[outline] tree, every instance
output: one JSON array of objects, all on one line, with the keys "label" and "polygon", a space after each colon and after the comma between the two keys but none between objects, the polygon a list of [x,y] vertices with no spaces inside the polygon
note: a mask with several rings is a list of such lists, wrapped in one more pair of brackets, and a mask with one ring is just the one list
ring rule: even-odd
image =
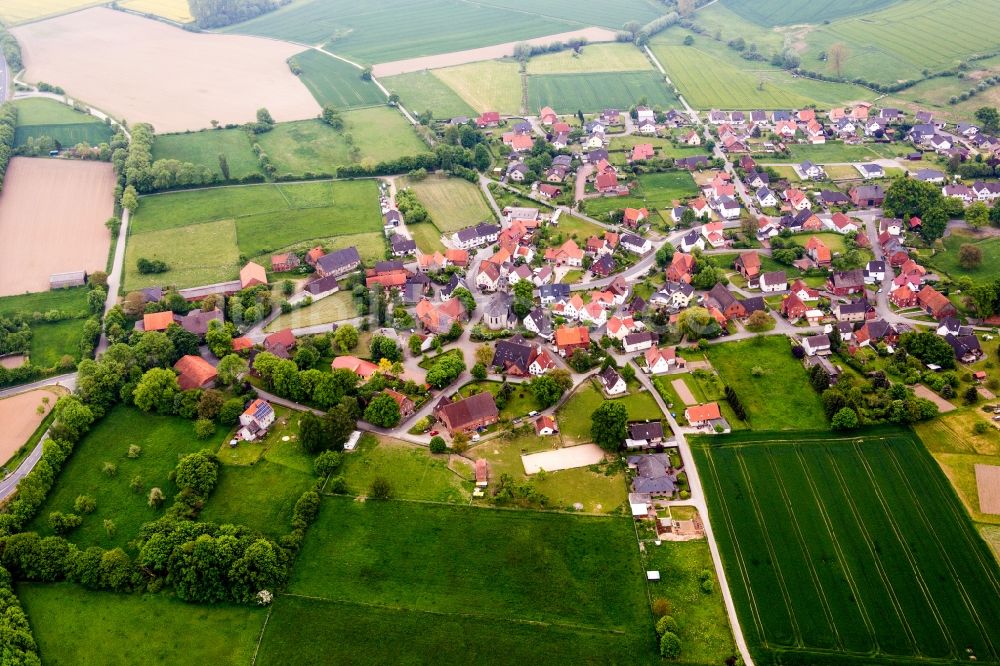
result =
[{"label": "tree", "polygon": [[837,42],[831,45],[827,52],[827,56],[830,67],[838,78],[842,77],[844,64],[849,54],[847,47],[842,43]]},{"label": "tree", "polygon": [[112,238],[117,238],[120,230],[121,224],[121,220],[117,216],[113,216],[106,220],[105,224],[106,228],[110,231]]},{"label": "tree", "polygon": [[138,195],[134,186],[128,184],[123,193],[121,199],[121,207],[132,213],[138,208]]},{"label": "tree", "polygon": [[313,453],[325,450],[327,449],[327,434],[320,417],[310,412],[304,412],[301,416],[299,421],[300,431],[299,437],[303,448],[306,452]]},{"label": "tree", "polygon": [[979,394],[978,389],[974,386],[969,386],[963,393],[963,403],[967,406],[971,406],[976,404],[979,400]]},{"label": "tree", "polygon": [[478,380],[485,380],[488,374],[486,366],[480,362],[478,362],[471,368],[471,373],[474,378]]},{"label": "tree", "polygon": [[397,402],[390,396],[386,394],[379,394],[372,399],[364,413],[364,419],[370,423],[385,428],[392,428],[398,425],[401,418],[400,408]]},{"label": "tree", "polygon": [[977,201],[969,206],[965,212],[965,218],[968,225],[974,229],[979,229],[986,226],[989,222],[989,218],[990,210],[985,203]]},{"label": "tree", "polygon": [[674,633],[668,631],[661,636],[660,641],[660,650],[661,656],[667,659],[675,659],[681,654],[681,644],[678,636]]},{"label": "tree", "polygon": [[91,514],[97,509],[97,501],[91,495],[79,495],[74,502],[74,511],[81,514]]},{"label": "tree", "polygon": [[930,331],[914,331],[901,334],[899,348],[905,350],[908,354],[917,358],[925,364],[934,364],[944,368],[953,368],[955,363],[954,351],[950,345],[941,337]]},{"label": "tree", "polygon": [[392,495],[392,488],[390,483],[385,477],[377,476],[372,480],[369,490],[368,496],[374,499],[390,499]]},{"label": "tree", "polygon": [[91,409],[81,401],[79,397],[71,394],[59,398],[54,407],[55,418],[61,429],[71,438],[78,439],[89,429],[95,418]]},{"label": "tree", "polygon": [[465,364],[460,355],[448,354],[439,358],[431,367],[428,371],[425,378],[426,382],[435,388],[441,389],[448,385],[464,372],[466,368]]},{"label": "tree", "polygon": [[533,306],[533,298],[534,284],[529,280],[520,280],[514,284],[513,291],[514,301],[513,299],[512,309],[514,313],[519,319],[523,319],[531,310]]},{"label": "tree", "polygon": [[439,454],[447,452],[447,446],[445,440],[440,436],[435,436],[430,439],[429,449],[431,453]]},{"label": "tree", "polygon": [[164,492],[158,487],[154,487],[150,489],[147,498],[148,507],[149,506],[153,508],[159,508],[165,500]]},{"label": "tree", "polygon": [[959,249],[959,264],[964,268],[968,270],[973,270],[979,267],[982,261],[982,253],[980,248],[976,244],[963,243]]},{"label": "tree", "polygon": [[195,423],[195,434],[198,439],[207,439],[215,433],[216,429],[215,423],[212,420],[204,418],[198,418]]},{"label": "tree", "polygon": [[691,339],[709,338],[718,336],[722,328],[706,308],[696,306],[683,310],[678,317],[678,330],[684,335]]},{"label": "tree", "polygon": [[418,356],[422,353],[421,348],[422,348],[423,340],[419,334],[413,333],[408,339],[408,345],[411,355]]},{"label": "tree", "polygon": [[172,369],[160,368],[152,368],[145,373],[137,384],[133,394],[133,403],[141,410],[147,412],[154,411],[158,413],[168,415],[174,413],[174,404],[175,396],[181,392],[176,375]]},{"label": "tree", "polygon": [[542,410],[553,405],[558,401],[564,392],[561,386],[551,377],[547,375],[541,375],[531,379],[528,384],[528,388],[535,400],[536,405]]},{"label": "tree", "polygon": [[858,427],[859,421],[857,413],[849,407],[844,407],[835,413],[831,420],[831,424],[834,430],[851,430]]},{"label": "tree", "polygon": [[491,163],[490,153],[484,144],[481,143],[476,145],[474,152],[474,161],[477,170],[484,172],[488,169]]},{"label": "tree", "polygon": [[248,371],[249,367],[247,361],[235,354],[230,353],[222,357],[216,368],[219,382],[226,386],[232,386]]},{"label": "tree", "polygon": [[326,431],[328,447],[337,451],[341,451],[357,425],[355,416],[348,403],[349,399],[345,398],[333,409],[328,412],[323,418],[323,424]]},{"label": "tree", "polygon": [[336,451],[329,451],[324,451],[317,455],[314,461],[314,470],[319,477],[325,478],[334,473],[340,466],[342,462],[342,454]]},{"label": "tree", "polygon": [[626,407],[619,402],[604,401],[592,415],[591,435],[594,442],[608,451],[617,451],[626,437],[627,431],[628,413]]},{"label": "tree", "polygon": [[356,328],[350,324],[345,324],[338,327],[333,336],[333,345],[343,353],[348,353],[356,347],[359,341],[359,334]]},{"label": "tree", "polygon": [[980,107],[975,113],[975,117],[980,123],[984,131],[988,133],[995,133],[1000,131],[1000,113],[995,107]]},{"label": "tree", "polygon": [[463,306],[467,314],[471,317],[476,308],[476,302],[474,297],[468,289],[464,287],[458,287],[452,292],[454,297],[459,299]]},{"label": "tree", "polygon": [[216,357],[221,359],[226,355],[231,353],[233,348],[232,345],[233,336],[230,327],[217,320],[211,320],[209,324],[205,337],[206,343],[209,348]]},{"label": "tree", "polygon": [[200,452],[184,455],[176,465],[175,482],[180,489],[188,489],[203,497],[209,495],[217,482],[219,465],[216,456],[206,449]]},{"label": "tree", "polygon": [[746,329],[753,332],[761,332],[770,329],[774,324],[772,317],[762,310],[757,310],[750,315],[745,325]]},{"label": "tree", "polygon": [[223,176],[223,179],[228,181],[230,178],[230,171],[227,158],[224,154],[220,153],[218,156],[218,161],[221,172]]},{"label": "tree", "polygon": [[395,341],[382,335],[376,335],[371,338],[370,345],[371,358],[376,362],[384,358],[391,362],[401,360],[401,352]]},{"label": "tree", "polygon": [[274,119],[266,108],[262,107],[257,110],[256,114],[256,118],[258,123],[264,125],[274,125]]},{"label": "tree", "polygon": [[197,335],[185,329],[176,323],[171,323],[166,330],[166,336],[173,345],[175,352],[174,361],[184,355],[198,355],[200,340]]},{"label": "tree", "polygon": [[244,404],[242,400],[238,398],[232,398],[225,401],[219,413],[219,421],[225,425],[232,425],[236,424],[241,414],[244,410]]},{"label": "tree", "polygon": [[894,180],[886,191],[883,207],[886,215],[906,220],[914,216],[921,217],[923,222],[927,212],[941,204],[942,196],[940,188],[932,184],[909,178],[899,178]]}]

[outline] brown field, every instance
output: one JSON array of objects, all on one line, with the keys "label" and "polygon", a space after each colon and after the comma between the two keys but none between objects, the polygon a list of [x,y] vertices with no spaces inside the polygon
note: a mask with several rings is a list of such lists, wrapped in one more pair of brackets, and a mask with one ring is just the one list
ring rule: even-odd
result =
[{"label": "brown field", "polygon": [[[28,439],[37,428],[47,413],[51,410],[61,393],[49,388],[30,391],[0,400],[0,421],[5,425],[0,434],[0,464],[7,462]],[[45,396],[49,399],[48,404],[42,403]],[[36,411],[39,406],[43,407],[42,414]]]},{"label": "brown field", "polygon": [[113,193],[116,181],[110,163],[15,157],[10,161],[0,197],[0,296],[49,290],[49,276],[55,273],[82,270],[89,272],[106,269],[111,238],[103,223],[113,214]]},{"label": "brown field", "polygon": [[555,42],[564,42],[575,37],[585,37],[591,42],[615,42],[615,32],[602,28],[592,27],[543,37],[442,54],[395,61],[375,65],[372,72],[376,77],[389,76],[418,71],[441,68],[475,62],[490,60],[512,56],[516,45],[523,42],[535,45],[545,45]]},{"label": "brown field", "polygon": [[243,123],[254,119],[257,108],[266,107],[277,122],[315,117],[321,108],[303,84],[290,72],[285,60],[303,49],[274,40],[243,36],[194,33],[153,20],[103,8],[95,8],[17,28],[12,31],[22,45],[26,70],[25,78],[31,82],[45,81],[62,86],[69,94],[128,122],[151,122],[159,133],[208,128],[212,119],[224,123]]}]

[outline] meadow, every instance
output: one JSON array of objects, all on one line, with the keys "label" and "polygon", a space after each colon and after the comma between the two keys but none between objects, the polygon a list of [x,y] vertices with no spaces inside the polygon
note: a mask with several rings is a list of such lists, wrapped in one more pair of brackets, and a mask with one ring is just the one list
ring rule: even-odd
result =
[{"label": "meadow", "polygon": [[595,112],[610,107],[627,109],[645,99],[647,104],[654,106],[670,107],[679,105],[679,101],[656,71],[635,72],[609,72],[589,74],[552,74],[530,75],[527,80],[529,109],[538,109],[544,106],[551,106],[557,113],[566,114],[581,110],[585,112]]},{"label": "meadow", "polygon": [[86,319],[68,319],[57,322],[40,322],[31,324],[32,337],[29,355],[33,365],[44,368],[51,368],[57,365],[66,355],[78,362],[82,356],[79,347]]},{"label": "meadow", "polygon": [[633,72],[653,69],[653,65],[640,50],[630,44],[616,43],[596,43],[586,45],[578,52],[571,49],[532,57],[527,64],[527,73],[532,75],[613,72]]},{"label": "meadow", "polygon": [[[241,265],[235,223],[231,220],[220,220],[215,222],[200,223],[144,233],[130,233],[126,251],[124,289],[132,290],[153,286],[169,285],[182,288],[218,283],[237,278]],[[140,274],[137,269],[137,261],[141,258],[162,260],[168,264],[168,271],[157,274]]]},{"label": "meadow", "polygon": [[508,60],[502,61],[485,61],[432,70],[432,74],[453,90],[460,98],[477,112],[496,111],[507,114],[520,113],[522,104],[522,86],[518,66],[515,62]]},{"label": "meadow", "polygon": [[487,204],[479,187],[463,179],[431,176],[423,180],[401,179],[397,186],[401,189],[411,189],[427,210],[435,226],[442,233],[452,233],[465,227],[487,221],[494,221],[493,212]]},{"label": "meadow", "polygon": [[354,304],[352,294],[348,291],[334,293],[303,308],[298,308],[289,313],[280,315],[265,328],[267,332],[279,331],[285,328],[298,328],[346,320],[357,317],[357,309]]},{"label": "meadow", "polygon": [[94,145],[109,141],[112,135],[112,129],[99,119],[89,114],[77,110],[53,100],[42,98],[29,98],[14,102],[18,112],[18,119],[15,134],[15,147],[23,145],[29,138],[50,137],[64,147],[71,147],[77,143],[84,142]]},{"label": "meadow", "polygon": [[722,0],[722,4],[746,20],[768,27],[812,23],[817,23],[847,16],[866,14],[897,3],[899,0],[842,0],[841,2],[821,4],[805,0],[762,0],[752,3],[741,2],[740,0]]},{"label": "meadow", "polygon": [[[791,354],[789,341],[781,336],[754,337],[745,341],[712,345],[708,348],[708,358],[724,383],[734,389],[745,407],[750,425],[754,430],[789,430],[824,429],[828,427],[819,395],[811,388],[804,368]],[[761,376],[753,377],[753,369],[759,366],[764,371]]]},{"label": "meadow", "polygon": [[123,8],[142,13],[149,14],[182,24],[191,23],[193,19],[187,0],[125,0],[119,3]]},{"label": "meadow", "polygon": [[343,464],[337,473],[343,476],[348,494],[360,496],[367,495],[372,482],[378,476],[388,480],[393,490],[393,496],[400,499],[450,503],[468,503],[472,477],[471,468],[466,468],[467,473],[464,477],[449,468],[448,455],[433,455],[424,447],[389,438],[366,435],[356,451],[345,457]]},{"label": "meadow", "polygon": [[[590,416],[603,402],[608,401],[598,388],[596,381],[589,381],[578,387],[571,397],[557,410],[556,415],[562,437],[568,443],[577,444],[591,442],[591,421]],[[629,385],[630,393],[612,400],[625,406],[628,412],[629,420],[662,420],[663,415],[652,395],[647,391],[639,391],[638,382]]]},{"label": "meadow", "polygon": [[279,538],[290,531],[290,523],[295,503],[315,482],[316,478],[311,472],[293,468],[270,460],[265,452],[265,458],[250,466],[223,464],[220,471],[219,480],[199,518],[203,522],[227,523],[245,525],[273,538]]},{"label": "meadow", "polygon": [[299,77],[321,106],[329,105],[339,109],[345,109],[379,105],[385,103],[386,98],[373,82],[362,79],[361,70],[343,61],[316,50],[310,49],[291,58],[301,67],[302,71]]},{"label": "meadow", "polygon": [[401,103],[413,112],[420,113],[430,110],[435,118],[446,119],[461,116],[470,117],[475,115],[475,111],[453,90],[431,72],[426,70],[418,72],[407,73],[381,79],[386,88],[400,96]]},{"label": "meadow", "polygon": [[[1000,264],[1000,237],[988,237],[980,238],[973,234],[959,230],[955,230],[943,239],[944,249],[936,251],[933,257],[927,259],[927,263],[954,278],[966,276],[972,279],[974,283],[981,283],[992,282],[997,276],[997,268]],[[982,254],[982,261],[979,267],[972,269],[968,269],[961,266],[958,260],[960,247],[964,244],[971,244],[979,248]]]},{"label": "meadow", "polygon": [[58,310],[66,312],[74,316],[84,317],[88,314],[87,295],[89,291],[87,287],[76,287],[51,291],[44,291],[26,294],[0,297],[0,317],[4,317],[19,314],[30,316],[35,312],[43,313],[49,310]]},{"label": "meadow", "polygon": [[585,208],[588,215],[596,217],[628,207],[669,210],[675,200],[684,201],[698,194],[697,186],[689,171],[672,171],[668,172],[644,174],[639,177],[639,188],[633,189],[629,196],[621,197],[602,197],[586,200]]},{"label": "meadow", "polygon": [[441,239],[441,234],[434,224],[428,223],[422,223],[418,224],[407,224],[407,228],[421,253],[432,254],[436,251],[444,252],[446,249]]},{"label": "meadow", "polygon": [[1000,630],[994,619],[1000,615],[1000,572],[986,545],[972,529],[948,483],[917,439],[910,432],[889,429],[851,437],[798,433],[776,440],[760,433],[694,443],[695,460],[704,475],[712,520],[745,634],[759,663],[897,663],[924,659],[997,661]]},{"label": "meadow", "polygon": [[763,164],[776,163],[797,163],[807,160],[820,164],[846,162],[862,162],[882,158],[892,158],[907,154],[906,146],[899,144],[876,144],[872,143],[857,145],[851,145],[840,142],[830,142],[823,144],[794,144],[788,145],[789,156],[777,155],[767,155],[760,160]]},{"label": "meadow", "polygon": [[205,166],[222,178],[219,156],[224,155],[228,166],[231,179],[238,179],[250,174],[260,173],[258,161],[251,148],[251,139],[243,129],[212,129],[199,132],[157,135],[154,140],[153,153],[153,160],[170,159]]}]

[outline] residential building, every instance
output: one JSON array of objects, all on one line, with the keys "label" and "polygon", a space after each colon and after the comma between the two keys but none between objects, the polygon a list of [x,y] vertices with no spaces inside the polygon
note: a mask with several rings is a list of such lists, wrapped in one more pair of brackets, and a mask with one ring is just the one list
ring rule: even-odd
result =
[{"label": "residential building", "polygon": [[499,411],[496,406],[493,394],[487,390],[464,399],[455,401],[449,398],[443,398],[435,408],[434,414],[444,425],[452,435],[462,432],[470,432],[490,425],[499,421]]}]

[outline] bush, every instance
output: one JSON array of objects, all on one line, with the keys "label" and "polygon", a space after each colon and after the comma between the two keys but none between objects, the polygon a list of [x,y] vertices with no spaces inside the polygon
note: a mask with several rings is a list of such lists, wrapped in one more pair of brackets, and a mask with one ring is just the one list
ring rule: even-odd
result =
[{"label": "bush", "polygon": [[656,622],[656,631],[661,636],[667,633],[678,633],[678,626],[676,620],[670,615],[664,615]]},{"label": "bush", "polygon": [[211,419],[200,418],[195,423],[195,434],[198,439],[202,440],[210,438],[216,432],[216,425]]},{"label": "bush", "polygon": [[97,504],[95,499],[91,496],[87,495],[79,495],[74,502],[74,509],[77,513],[86,514],[93,513],[96,509]]},{"label": "bush", "polygon": [[82,523],[82,519],[79,515],[73,514],[66,514],[56,511],[49,514],[49,524],[54,533],[61,536],[76,528]]},{"label": "bush", "polygon": [[338,469],[342,463],[342,454],[331,450],[327,450],[319,454],[314,461],[314,470],[319,477],[326,478]]},{"label": "bush", "polygon": [[653,600],[652,607],[653,612],[656,617],[662,617],[671,612],[671,604],[667,599],[660,597]]},{"label": "bush", "polygon": [[978,435],[984,434],[989,431],[989,426],[985,422],[981,421],[977,421],[973,427],[973,432]]},{"label": "bush", "polygon": [[109,462],[104,462],[102,468],[103,473],[107,476],[112,478],[117,475],[118,468],[116,464]]},{"label": "bush", "polygon": [[677,635],[671,631],[663,634],[660,640],[660,652],[662,657],[669,659],[675,659],[681,654],[681,644]]},{"label": "bush", "polygon": [[138,458],[141,454],[142,450],[140,446],[135,444],[129,446],[127,453],[127,457],[131,459]]},{"label": "bush", "polygon": [[442,437],[438,436],[434,436],[430,441],[429,448],[431,453],[438,454],[447,452],[447,445],[445,441]]},{"label": "bush", "polygon": [[380,476],[373,479],[369,489],[369,497],[376,499],[390,499],[392,495],[392,490],[390,482],[385,478]]}]

